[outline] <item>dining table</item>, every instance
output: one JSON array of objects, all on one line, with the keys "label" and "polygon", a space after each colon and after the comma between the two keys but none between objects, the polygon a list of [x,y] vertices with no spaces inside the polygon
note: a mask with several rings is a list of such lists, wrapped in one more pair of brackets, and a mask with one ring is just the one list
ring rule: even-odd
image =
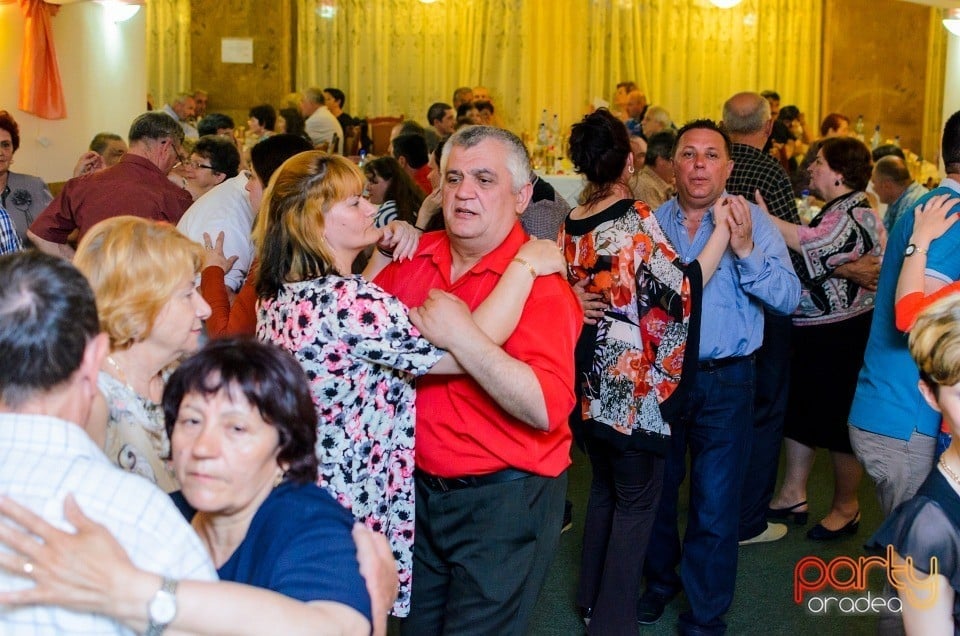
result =
[{"label": "dining table", "polygon": [[536,172],[539,177],[551,185],[561,197],[565,199],[571,208],[576,207],[579,203],[579,197],[585,185],[585,181],[582,175],[577,174],[571,171],[569,172],[548,173],[538,170]]}]

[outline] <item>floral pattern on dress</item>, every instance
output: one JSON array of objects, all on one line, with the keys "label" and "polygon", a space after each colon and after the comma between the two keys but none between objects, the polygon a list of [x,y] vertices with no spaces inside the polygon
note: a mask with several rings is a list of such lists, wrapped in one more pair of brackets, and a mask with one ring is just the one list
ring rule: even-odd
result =
[{"label": "floral pattern on dress", "polygon": [[319,483],[368,527],[387,536],[398,564],[400,592],[392,613],[405,617],[409,612],[414,532],[414,472],[415,377],[425,374],[445,353],[423,339],[407,317],[407,308],[398,300],[362,277],[327,276],[316,280],[285,284],[274,299],[261,300],[258,307],[257,337],[292,352],[306,371],[318,412],[317,454],[319,462]]},{"label": "floral pattern on dress", "polygon": [[148,479],[166,492],[173,492],[180,488],[170,463],[166,460],[170,455],[170,445],[165,426],[162,406],[135,393],[132,388],[102,370],[98,377],[98,387],[107,402],[108,414],[104,451],[108,458],[122,469]]},{"label": "floral pattern on dress", "polygon": [[[610,304],[605,316],[597,322],[592,344],[592,360],[588,365],[579,360],[577,370],[581,393],[581,416],[584,421],[604,425],[625,436],[643,434],[664,437],[670,434],[669,424],[663,420],[659,405],[674,391],[680,380],[691,310],[690,283],[685,277],[676,254],[647,205],[642,202],[622,201],[584,220],[568,221],[561,236],[561,243],[568,266],[568,278],[572,284],[588,278],[587,291],[603,294]],[[585,230],[582,234],[573,234],[571,228]]]}]

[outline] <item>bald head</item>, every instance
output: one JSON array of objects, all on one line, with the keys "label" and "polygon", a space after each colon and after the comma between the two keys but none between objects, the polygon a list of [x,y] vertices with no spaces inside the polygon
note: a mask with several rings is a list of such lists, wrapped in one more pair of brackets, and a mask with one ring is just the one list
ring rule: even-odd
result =
[{"label": "bald head", "polygon": [[913,180],[903,159],[894,155],[888,155],[879,159],[874,166],[872,178],[874,189],[882,203],[889,204],[897,200],[904,191],[909,187]]},{"label": "bald head", "polygon": [[741,92],[728,99],[723,105],[723,121],[726,131],[731,135],[749,135],[763,132],[771,118],[770,104],[764,97],[757,93],[749,92]]}]

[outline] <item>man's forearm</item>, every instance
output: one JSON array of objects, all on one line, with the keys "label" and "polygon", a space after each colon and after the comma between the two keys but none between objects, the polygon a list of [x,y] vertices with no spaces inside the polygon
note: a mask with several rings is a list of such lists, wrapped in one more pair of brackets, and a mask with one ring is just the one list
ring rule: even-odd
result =
[{"label": "man's forearm", "polygon": [[28,230],[27,235],[29,239],[37,249],[47,254],[60,257],[71,261],[75,253],[74,249],[65,243],[61,244],[46,240],[39,237],[32,232]]},{"label": "man's forearm", "polygon": [[508,413],[535,429],[546,431],[549,427],[549,419],[543,392],[538,379],[532,368],[525,363],[512,357],[478,330],[476,336],[462,338],[451,351],[465,371],[487,392],[496,403]]}]

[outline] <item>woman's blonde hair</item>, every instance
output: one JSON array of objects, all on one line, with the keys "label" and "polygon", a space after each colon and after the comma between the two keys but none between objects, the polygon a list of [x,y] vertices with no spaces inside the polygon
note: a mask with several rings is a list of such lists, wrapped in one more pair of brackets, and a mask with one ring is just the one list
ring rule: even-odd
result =
[{"label": "woman's blonde hair", "polygon": [[196,275],[200,270],[202,254],[200,246],[183,235],[172,225],[131,216],[119,216],[102,221],[94,226],[80,242],[73,263],[88,279],[95,295],[101,329],[109,336],[112,350],[124,349],[147,338],[151,333],[157,316],[185,278]]},{"label": "woman's blonde hair", "polygon": [[934,390],[939,386],[951,386],[960,382],[960,295],[951,295],[933,304],[920,314],[910,334],[909,341],[910,352],[919,368],[922,379]]},{"label": "woman's blonde hair", "polygon": [[324,239],[324,214],[335,204],[363,191],[363,175],[353,163],[342,157],[317,151],[299,153],[285,161],[273,175],[265,192],[254,230],[259,266],[256,281],[257,295],[261,298],[274,298],[284,283],[307,280],[322,276],[335,269],[334,259]]}]

